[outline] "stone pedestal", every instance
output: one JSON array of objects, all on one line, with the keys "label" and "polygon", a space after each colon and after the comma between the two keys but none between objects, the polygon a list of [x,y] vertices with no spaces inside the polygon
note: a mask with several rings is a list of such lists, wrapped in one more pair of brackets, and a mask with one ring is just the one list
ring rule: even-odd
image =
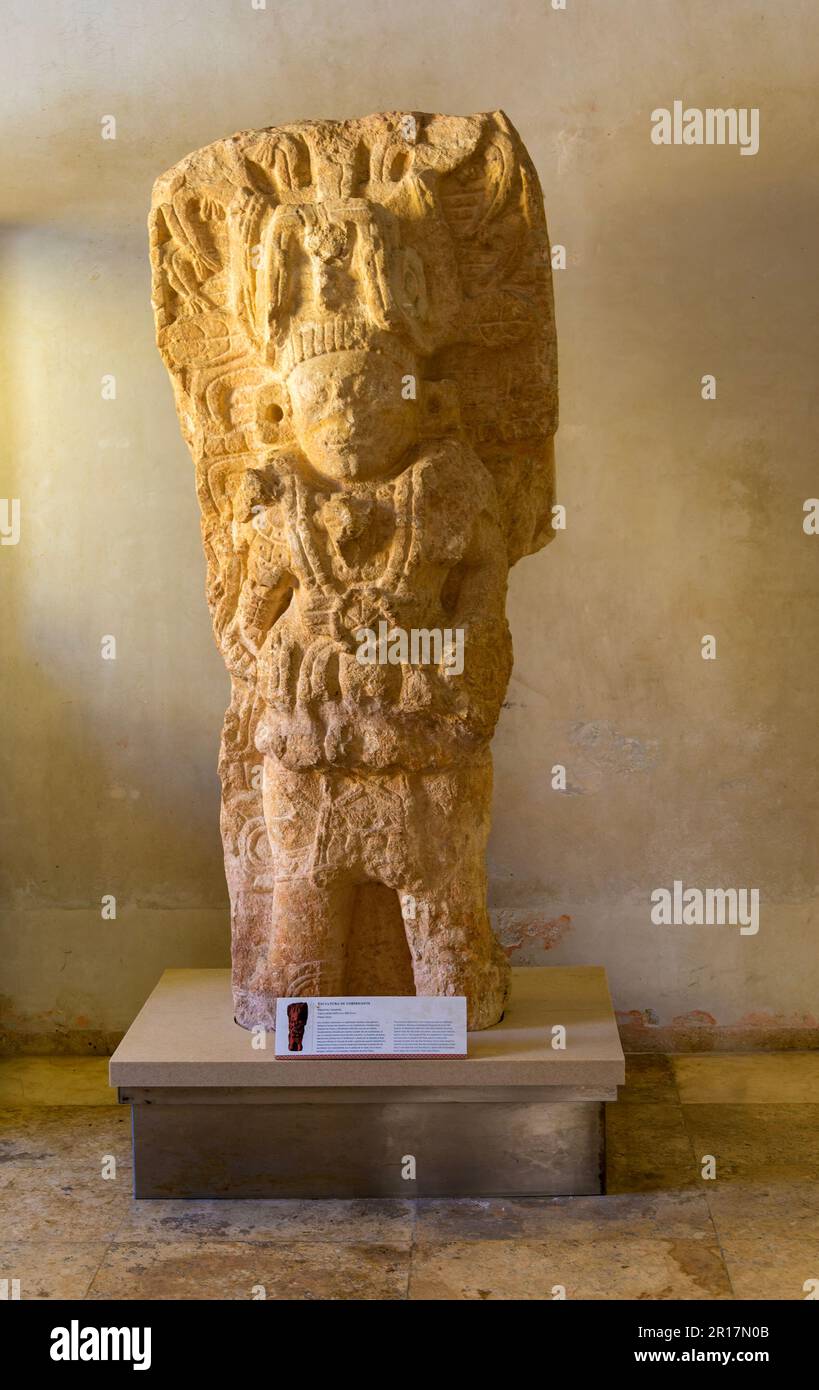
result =
[{"label": "stone pedestal", "polygon": [[[624,1079],[624,1061],[603,968],[540,967],[513,969],[511,1001],[500,1024],[469,1035],[467,1059],[391,1060],[276,1059],[270,1034],[266,1046],[233,1021],[229,970],[167,970],[111,1059],[110,1080],[133,1114],[135,1197],[147,1198],[577,1195],[603,1192],[604,1101],[614,1100]],[[565,1048],[552,1046],[558,1028],[565,1028]]]}]

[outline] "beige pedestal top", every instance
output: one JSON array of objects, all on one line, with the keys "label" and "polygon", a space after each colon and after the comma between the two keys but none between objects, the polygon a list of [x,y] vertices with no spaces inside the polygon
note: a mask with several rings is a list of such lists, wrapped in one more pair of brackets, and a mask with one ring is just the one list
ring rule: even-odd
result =
[{"label": "beige pedestal top", "polygon": [[[275,1058],[272,1034],[265,1048],[254,1047],[254,1035],[234,1023],[229,969],[167,969],[110,1061],[110,1084],[123,1088],[232,1087],[422,1087],[538,1087],[579,1088],[590,1096],[624,1083],[624,1060],[603,967],[515,967],[511,999],[502,1022],[488,1030],[468,1034],[468,1058],[383,1060],[379,1059]],[[552,1048],[552,1029],[561,1024],[566,1030],[565,1050]]]}]

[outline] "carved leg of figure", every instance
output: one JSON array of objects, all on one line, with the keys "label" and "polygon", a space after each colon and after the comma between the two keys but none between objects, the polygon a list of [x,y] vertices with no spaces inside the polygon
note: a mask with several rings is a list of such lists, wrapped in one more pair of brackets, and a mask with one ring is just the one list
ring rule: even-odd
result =
[{"label": "carved leg of figure", "polygon": [[320,771],[295,772],[282,768],[274,758],[268,757],[265,764],[264,811],[274,864],[276,882],[267,930],[268,945],[254,978],[251,989],[270,998],[299,995],[338,995],[344,993],[353,900],[358,879],[345,854],[344,836],[337,830],[333,804],[337,778]]},{"label": "carved leg of figure", "polygon": [[469,767],[413,776],[407,787],[418,808],[414,824],[425,832],[410,837],[405,877],[399,888],[404,906],[404,920],[411,952],[416,994],[465,994],[469,1029],[478,1030],[492,1026],[501,1018],[509,990],[510,966],[491,928],[486,906],[485,848],[488,835],[492,780],[491,764],[488,757]]},{"label": "carved leg of figure", "polygon": [[508,962],[492,931],[486,909],[484,882],[465,874],[415,897],[414,920],[405,921],[412,957],[417,995],[434,994],[465,995],[467,999],[467,1025],[470,1030],[484,1029],[498,1022],[502,1016],[508,994],[510,971]]},{"label": "carved leg of figure", "polygon": [[276,997],[331,995],[344,995],[349,934],[355,886],[349,879],[339,877],[325,882],[302,878],[281,881],[276,885],[270,927],[270,949],[254,983],[253,988]]}]

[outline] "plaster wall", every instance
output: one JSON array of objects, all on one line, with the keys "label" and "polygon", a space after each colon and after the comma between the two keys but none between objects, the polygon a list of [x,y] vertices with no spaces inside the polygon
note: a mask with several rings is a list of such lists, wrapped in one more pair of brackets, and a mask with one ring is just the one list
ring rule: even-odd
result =
[{"label": "plaster wall", "polygon": [[[127,1027],[164,967],[227,964],[228,914],[219,843],[216,754],[228,683],[210,634],[192,469],[153,339],[144,225],[152,179],[187,151],[240,128],[386,109],[468,112],[503,107],[521,132],[541,175],[552,240],[566,248],[566,268],[555,271],[561,382],[559,493],[568,521],[553,545],[512,572],[509,610],[517,662],[495,741],[496,787],[490,867],[494,920],[514,963],[605,964],[628,1047],[813,1047],[819,1039],[816,702],[819,538],[803,532],[803,502],[819,492],[816,469],[817,13],[799,0],[570,0],[558,11],[545,0],[399,0],[279,0],[273,5],[107,0],[80,7],[10,1],[2,88],[0,358],[4,467],[0,496],[21,499],[21,540],[3,550],[3,1044],[10,1050],[102,1050]],[[692,106],[758,108],[760,152],[744,157],[737,147],[659,147],[650,142],[651,112],[678,99]],[[736,926],[654,926],[649,894],[677,879],[689,886],[759,888],[760,931],[743,936]],[[117,140],[102,141],[100,120],[115,115]],[[701,399],[703,374],[716,376],[716,400]],[[101,399],[103,375],[116,376],[116,400]],[[703,635],[716,637],[717,660],[702,660]],[[116,920],[101,918],[104,894],[117,897]],[[106,635],[117,638],[116,661],[100,657]],[[566,767],[566,790],[552,788],[555,766]]]}]

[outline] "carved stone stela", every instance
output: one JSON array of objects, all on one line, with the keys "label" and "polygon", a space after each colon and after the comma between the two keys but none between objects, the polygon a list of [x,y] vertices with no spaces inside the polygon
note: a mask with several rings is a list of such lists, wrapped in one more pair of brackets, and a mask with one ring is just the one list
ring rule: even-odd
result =
[{"label": "carved stone stela", "polygon": [[466,994],[470,1029],[486,1028],[501,1018],[510,969],[488,921],[485,866],[492,779],[489,745],[510,676],[512,653],[505,609],[508,568],[551,539],[556,358],[549,249],[540,183],[509,119],[499,112],[470,117],[392,113],[343,122],[317,121],[237,134],[189,155],[156,182],[150,221],[154,305],[159,349],[172,377],[181,427],[194,459],[213,625],[233,688],[221,741],[222,833],[231,904],[234,1004],[240,1024],[273,1026],[278,995]]}]

